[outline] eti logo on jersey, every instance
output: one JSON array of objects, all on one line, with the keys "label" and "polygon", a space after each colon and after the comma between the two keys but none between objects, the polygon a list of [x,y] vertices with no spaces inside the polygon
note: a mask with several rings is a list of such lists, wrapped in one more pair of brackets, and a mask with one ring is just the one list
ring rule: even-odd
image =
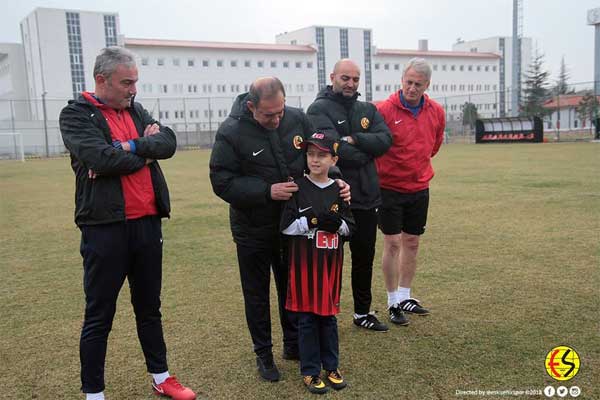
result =
[{"label": "eti logo on jersey", "polygon": [[316,237],[315,244],[317,248],[324,249],[337,249],[339,245],[339,235],[336,233],[331,233],[324,231],[318,230],[316,233]]}]

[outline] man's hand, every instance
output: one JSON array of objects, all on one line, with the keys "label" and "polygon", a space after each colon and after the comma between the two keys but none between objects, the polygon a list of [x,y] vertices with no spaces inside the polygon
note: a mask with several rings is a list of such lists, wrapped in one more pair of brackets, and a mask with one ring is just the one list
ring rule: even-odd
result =
[{"label": "man's hand", "polygon": [[160,129],[159,125],[155,123],[150,125],[147,125],[144,131],[144,136],[150,136],[159,133]]},{"label": "man's hand", "polygon": [[355,141],[352,136],[346,136],[341,138],[342,141],[346,141],[348,143],[352,145],[355,145]]},{"label": "man's hand", "polygon": [[298,187],[296,183],[292,182],[281,182],[283,183],[278,183],[271,185],[270,195],[273,200],[285,201],[291,198],[294,192],[298,191]]},{"label": "man's hand", "polygon": [[118,140],[114,140],[112,143],[113,147],[124,151],[129,152],[131,151],[131,146],[129,142],[128,141],[124,141],[122,142]]},{"label": "man's hand", "polygon": [[350,189],[350,185],[341,179],[335,179],[336,182],[340,188],[340,194],[339,192],[341,199],[349,204],[350,204],[351,196]]},{"label": "man's hand", "polygon": [[92,169],[89,169],[88,172],[88,178],[94,180],[92,179],[96,179],[97,175]]}]

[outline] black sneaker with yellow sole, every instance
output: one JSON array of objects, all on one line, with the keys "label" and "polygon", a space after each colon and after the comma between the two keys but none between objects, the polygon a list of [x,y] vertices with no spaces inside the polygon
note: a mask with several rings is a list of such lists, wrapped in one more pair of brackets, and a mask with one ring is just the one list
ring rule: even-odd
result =
[{"label": "black sneaker with yellow sole", "polygon": [[346,387],[348,385],[347,384],[344,379],[339,370],[339,369],[335,370],[326,371],[326,378],[325,378],[327,382],[332,388],[336,390],[340,390]]},{"label": "black sneaker with yellow sole", "polygon": [[310,392],[314,394],[322,394],[327,393],[329,389],[321,379],[319,375],[309,376],[303,376],[303,381],[305,385]]}]

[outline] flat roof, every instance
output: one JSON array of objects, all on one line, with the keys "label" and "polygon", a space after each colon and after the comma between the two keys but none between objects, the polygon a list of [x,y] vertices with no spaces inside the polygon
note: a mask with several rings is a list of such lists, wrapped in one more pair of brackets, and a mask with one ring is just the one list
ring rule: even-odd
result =
[{"label": "flat roof", "polygon": [[495,53],[481,52],[448,51],[430,50],[425,51],[415,50],[384,49],[377,49],[375,53],[376,56],[409,56],[426,58],[427,57],[456,57],[492,59],[498,59],[501,57]]},{"label": "flat roof", "polygon": [[308,45],[277,44],[257,43],[215,42],[180,40],[150,39],[125,38],[124,41],[125,46],[169,47],[196,48],[203,49],[226,50],[272,51],[280,51],[306,53],[316,53],[317,50],[313,47]]}]

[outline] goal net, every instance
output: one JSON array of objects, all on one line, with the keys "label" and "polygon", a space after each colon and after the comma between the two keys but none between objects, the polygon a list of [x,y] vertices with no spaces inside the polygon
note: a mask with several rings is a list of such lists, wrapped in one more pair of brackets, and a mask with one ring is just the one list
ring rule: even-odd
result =
[{"label": "goal net", "polygon": [[0,132],[0,158],[4,158],[15,159],[25,162],[25,155],[24,151],[23,138],[21,132]]}]

